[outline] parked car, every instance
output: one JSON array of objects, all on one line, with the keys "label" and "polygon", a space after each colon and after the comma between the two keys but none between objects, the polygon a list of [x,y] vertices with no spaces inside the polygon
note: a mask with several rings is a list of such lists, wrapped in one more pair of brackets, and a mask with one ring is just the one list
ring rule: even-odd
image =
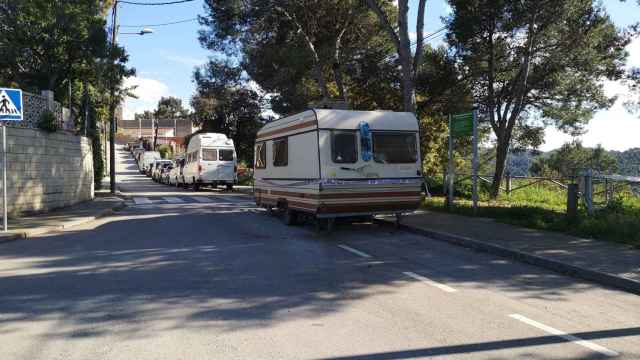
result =
[{"label": "parked car", "polygon": [[151,171],[151,176],[154,181],[156,181],[160,182],[161,178],[161,175],[164,168],[171,165],[173,161],[169,160],[155,160],[152,166]]},{"label": "parked car", "polygon": [[174,161],[174,165],[169,174],[168,175],[169,179],[168,184],[171,185],[175,185],[176,187],[180,186],[184,184],[183,171],[185,161],[184,158],[179,158]]},{"label": "parked car", "polygon": [[186,187],[190,185],[197,191],[202,185],[210,185],[215,188],[219,185],[226,185],[227,189],[231,190],[237,179],[236,174],[237,159],[233,141],[223,134],[215,133],[202,133],[192,136],[187,147],[186,162],[183,171],[183,176]]},{"label": "parked car", "polygon": [[161,166],[161,169],[159,174],[158,177],[160,183],[170,185],[170,173],[174,167],[176,163],[172,161],[170,164]]},{"label": "parked car", "polygon": [[140,154],[139,167],[141,172],[147,176],[151,176],[152,166],[155,160],[161,160],[161,154],[157,151],[146,151]]}]

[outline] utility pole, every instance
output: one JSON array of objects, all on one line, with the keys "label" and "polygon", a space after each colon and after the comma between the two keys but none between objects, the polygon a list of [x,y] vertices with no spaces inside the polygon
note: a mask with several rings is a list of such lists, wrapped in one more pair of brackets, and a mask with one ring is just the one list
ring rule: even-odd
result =
[{"label": "utility pole", "polygon": [[[109,143],[110,183],[110,192],[115,195],[116,191],[116,184],[115,161],[115,142],[116,102],[115,98],[116,86],[116,70],[117,60],[113,58],[112,85],[111,83],[110,100],[111,101],[110,110],[111,114],[109,135],[110,135]],[[115,0],[113,5],[112,24],[112,28],[111,57],[115,55],[117,32],[117,16],[118,0]]]}]

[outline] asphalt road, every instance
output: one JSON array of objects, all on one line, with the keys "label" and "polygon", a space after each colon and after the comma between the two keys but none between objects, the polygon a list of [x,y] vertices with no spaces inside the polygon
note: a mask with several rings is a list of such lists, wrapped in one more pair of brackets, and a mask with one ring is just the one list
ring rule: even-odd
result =
[{"label": "asphalt road", "polygon": [[333,234],[316,233],[311,225],[287,227],[279,218],[254,207],[247,195],[210,190],[196,193],[155,184],[137,174],[125,157],[119,167],[119,187],[128,197],[129,206],[117,215],[51,235],[0,246],[0,359],[392,359],[425,358],[460,359],[640,359],[640,298],[525,265],[372,224],[338,225]]}]

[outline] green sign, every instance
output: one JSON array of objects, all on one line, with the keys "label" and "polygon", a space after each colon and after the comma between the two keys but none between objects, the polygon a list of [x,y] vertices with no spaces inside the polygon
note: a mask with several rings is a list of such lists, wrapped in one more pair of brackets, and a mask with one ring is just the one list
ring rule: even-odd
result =
[{"label": "green sign", "polygon": [[473,112],[469,112],[467,113],[457,114],[451,116],[451,128],[450,130],[453,137],[473,136]]}]

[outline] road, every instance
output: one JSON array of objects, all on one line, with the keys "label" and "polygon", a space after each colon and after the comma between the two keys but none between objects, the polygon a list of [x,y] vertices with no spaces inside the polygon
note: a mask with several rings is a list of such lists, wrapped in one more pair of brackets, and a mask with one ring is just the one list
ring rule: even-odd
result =
[{"label": "road", "polygon": [[191,192],[156,184],[136,173],[133,162],[121,151],[118,172],[119,189],[127,195],[129,206],[117,215],[47,236],[0,246],[0,359],[391,359],[424,358],[459,359],[640,359],[640,297],[610,289],[490,255],[478,253],[383,226],[371,224],[338,225],[332,234],[316,233],[312,225],[288,227],[277,217],[256,208],[247,195],[217,191]]}]

